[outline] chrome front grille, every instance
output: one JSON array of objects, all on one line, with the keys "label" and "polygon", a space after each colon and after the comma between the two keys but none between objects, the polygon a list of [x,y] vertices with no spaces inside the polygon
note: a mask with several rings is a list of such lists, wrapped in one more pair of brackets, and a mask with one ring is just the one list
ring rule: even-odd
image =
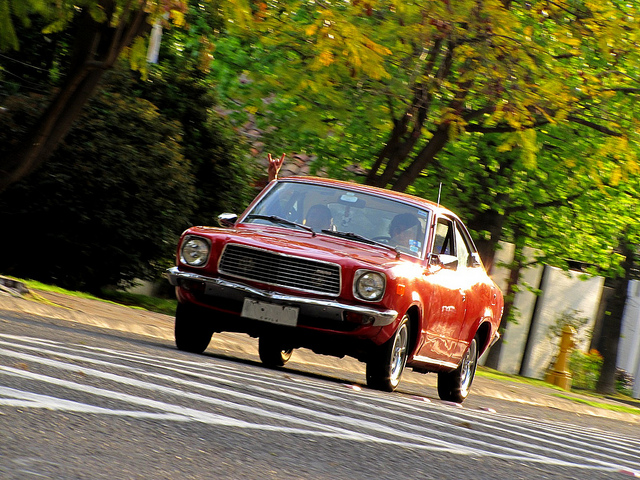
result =
[{"label": "chrome front grille", "polygon": [[260,249],[233,244],[228,244],[225,248],[219,263],[219,270],[222,274],[272,285],[285,287],[303,291],[337,296],[340,292],[340,266],[335,264],[322,262],[294,256],[280,254]]}]

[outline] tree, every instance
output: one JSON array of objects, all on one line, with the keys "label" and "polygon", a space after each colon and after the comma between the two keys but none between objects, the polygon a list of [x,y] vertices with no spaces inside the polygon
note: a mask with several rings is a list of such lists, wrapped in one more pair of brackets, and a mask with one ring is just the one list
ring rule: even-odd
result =
[{"label": "tree", "polygon": [[[95,289],[107,283],[118,284],[137,278],[153,278],[173,259],[176,238],[188,225],[211,224],[221,211],[240,211],[253,196],[253,169],[247,164],[245,151],[224,118],[215,112],[216,100],[206,82],[210,51],[201,37],[220,23],[218,12],[194,8],[184,16],[189,28],[167,30],[164,35],[160,65],[150,65],[145,74],[132,73],[122,61],[103,77],[97,91],[97,100],[90,100],[86,109],[89,116],[70,132],[57,153],[30,177],[11,186],[3,196],[7,211],[0,214],[6,228],[29,229],[26,219],[40,219],[46,226],[47,245],[59,252],[69,251],[69,255],[50,255],[38,265],[8,257],[0,261],[3,268],[74,287]],[[46,39],[18,25],[22,51],[12,55],[11,77],[18,79],[7,85],[0,122],[4,121],[6,135],[0,135],[0,151],[25,134],[26,129],[43,112],[39,106],[48,102],[47,92],[57,72],[66,65],[66,53],[73,40],[73,28]],[[135,119],[137,114],[140,127],[133,125],[123,132],[124,118]],[[66,260],[74,256],[84,258],[70,269]],[[17,217],[10,207],[14,201],[21,203]],[[156,178],[157,187],[144,184],[149,178]],[[102,237],[94,237],[85,230],[98,231]],[[106,233],[101,225],[108,219],[110,223]],[[126,190],[122,195],[115,195],[117,187]],[[113,192],[114,198],[106,198],[105,190]],[[81,239],[83,246],[79,249],[75,239]],[[16,76],[16,65],[24,69]],[[144,238],[146,242],[134,242],[134,238]],[[172,154],[181,160],[169,161]],[[132,178],[122,178],[126,171]],[[48,199],[57,198],[54,206]]]},{"label": "tree", "polygon": [[[635,137],[638,112],[634,99],[639,91],[632,73],[639,62],[635,41],[637,2],[508,2],[453,1],[323,3],[322,7],[290,1],[266,6],[253,12],[253,20],[244,31],[249,40],[247,49],[237,38],[219,40],[216,58],[236,75],[243,71],[246,81],[233,83],[222,67],[220,84],[231,99],[245,99],[246,112],[258,114],[275,134],[266,140],[279,149],[306,148],[321,156],[319,162],[333,173],[353,162],[368,167],[367,183],[409,191],[424,172],[438,170],[435,160],[447,146],[462,139],[464,132],[507,133],[506,144],[518,143],[523,157],[535,157],[540,144],[535,134],[541,129],[567,126],[588,137],[596,134],[601,145],[590,159],[594,166],[612,152],[626,152]],[[499,232],[499,223],[490,227]]]},{"label": "tree", "polygon": [[14,25],[14,19],[26,25],[30,24],[33,16],[42,16],[48,23],[42,34],[62,31],[69,28],[73,30],[73,42],[70,46],[70,55],[67,75],[49,105],[22,139],[9,151],[2,152],[0,159],[0,191],[30,173],[47,160],[69,131],[88,99],[95,93],[98,83],[104,72],[112,67],[122,52],[127,48],[133,66],[139,68],[144,65],[146,50],[143,36],[149,32],[152,23],[169,13],[179,24],[185,7],[183,0],[85,0],[73,3],[53,3],[42,0],[7,0],[0,11],[0,50],[19,49],[19,42]]},{"label": "tree", "polygon": [[[155,106],[145,100],[128,97],[113,91],[103,91],[90,102],[81,122],[71,130],[64,143],[40,169],[27,179],[14,184],[0,196],[0,216],[4,228],[13,235],[3,235],[0,241],[3,252],[19,250],[30,254],[6,255],[0,256],[0,270],[20,276],[54,282],[60,286],[97,292],[102,286],[129,283],[135,278],[152,279],[174,254],[176,236],[190,224],[189,218],[195,207],[194,182],[189,163],[182,157],[179,141],[180,125],[160,116]],[[12,97],[9,114],[2,117],[2,137],[10,137],[26,123],[24,119],[37,114],[41,98]]]},{"label": "tree", "polygon": [[617,355],[622,325],[622,321],[624,310],[627,300],[627,293],[632,274],[631,270],[634,263],[635,254],[634,249],[624,234],[620,238],[618,249],[619,254],[623,256],[622,262],[623,274],[613,279],[613,294],[606,303],[606,314],[603,325],[600,352],[604,359],[601,371],[596,384],[596,389],[599,393],[608,394],[614,394],[616,390],[615,385],[615,377],[617,365]]},{"label": "tree", "polygon": [[191,218],[192,224],[212,224],[219,213],[226,211],[238,212],[243,209],[255,195],[254,180],[258,173],[247,157],[247,146],[221,113],[217,112],[219,101],[211,84],[210,73],[213,61],[211,40],[223,24],[216,2],[211,1],[206,3],[192,2],[185,15],[185,28],[167,30],[163,35],[158,64],[149,67],[148,79],[139,81],[127,91],[152,102],[164,117],[180,122],[182,135],[181,139],[182,153],[192,166],[198,202]]}]

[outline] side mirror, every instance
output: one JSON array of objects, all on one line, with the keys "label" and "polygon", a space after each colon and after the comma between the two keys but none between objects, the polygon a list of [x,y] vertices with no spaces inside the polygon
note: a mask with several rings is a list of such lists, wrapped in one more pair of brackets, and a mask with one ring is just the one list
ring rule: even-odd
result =
[{"label": "side mirror", "polygon": [[217,218],[218,224],[222,227],[228,228],[232,227],[236,224],[238,217],[238,215],[233,213],[221,213]]},{"label": "side mirror", "polygon": [[482,265],[482,263],[479,255],[477,252],[473,252],[475,253],[472,253],[468,260],[468,266],[474,268],[472,267],[477,267]]},{"label": "side mirror", "polygon": [[458,259],[455,255],[441,254],[431,254],[429,261],[430,265],[439,266],[445,269],[456,270],[458,266]]}]

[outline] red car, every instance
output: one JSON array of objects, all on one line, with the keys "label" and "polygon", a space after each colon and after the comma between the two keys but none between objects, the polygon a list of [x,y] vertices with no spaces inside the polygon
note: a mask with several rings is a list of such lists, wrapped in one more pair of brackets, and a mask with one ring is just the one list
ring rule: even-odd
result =
[{"label": "red car", "polygon": [[305,347],[317,353],[341,357],[349,355],[365,363],[368,386],[392,392],[398,385],[405,366],[420,372],[438,372],[438,394],[442,399],[461,403],[467,396],[476,370],[478,357],[499,337],[497,330],[503,310],[502,292],[487,275],[469,233],[455,213],[421,198],[382,189],[326,179],[299,177],[272,181],[240,216],[222,213],[218,220],[222,228],[196,226],[184,232],[178,245],[177,266],[167,270],[170,283],[176,287],[178,302],[175,325],[175,343],[180,350],[201,353],[206,349],[214,332],[228,331],[243,332],[259,339],[259,355],[264,365],[281,366],[287,362],[294,348]]}]

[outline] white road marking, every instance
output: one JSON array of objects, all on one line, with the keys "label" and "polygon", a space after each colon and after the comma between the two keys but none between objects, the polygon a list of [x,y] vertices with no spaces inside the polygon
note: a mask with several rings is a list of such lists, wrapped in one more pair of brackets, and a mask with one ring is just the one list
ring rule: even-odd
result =
[{"label": "white road marking", "polygon": [[[0,343],[12,349],[25,350],[78,362],[116,369],[122,372],[192,389],[183,390],[54,360],[0,348],[1,355],[65,371],[80,372],[84,375],[152,392],[157,392],[217,406],[308,428],[294,428],[243,421],[220,415],[64,380],[11,367],[0,367],[0,371],[6,375],[47,383],[156,410],[163,413],[108,409],[7,388],[0,388],[0,406],[66,409],[79,412],[152,418],[173,419],[177,421],[196,421],[237,428],[249,428],[387,444],[467,455],[481,456],[594,470],[613,471],[640,469],[637,459],[623,461],[619,456],[632,456],[633,444],[624,445],[625,439],[616,440],[613,435],[595,434],[588,443],[590,431],[581,435],[575,430],[552,432],[549,425],[542,424],[532,427],[530,422],[477,412],[472,412],[474,424],[490,431],[472,430],[452,423],[471,414],[462,409],[453,413],[448,409],[429,404],[429,417],[425,418],[425,405],[400,396],[387,396],[364,391],[359,392],[336,389],[329,385],[305,380],[304,388],[268,372],[263,375],[251,374],[234,367],[224,367],[207,362],[161,359],[138,354],[82,345],[73,346],[46,340],[0,334],[4,338],[15,341]],[[132,362],[178,374],[195,375],[197,382],[117,363],[116,360]],[[209,393],[233,397],[240,401],[263,405],[259,408],[194,393],[193,388]],[[338,415],[316,409],[349,398],[351,408],[335,405],[332,411],[340,411]],[[245,390],[249,383],[256,396],[231,389],[242,385]],[[385,414],[403,418],[387,420],[377,413],[384,410]],[[224,388],[199,381],[209,381],[233,388]],[[605,445],[593,445],[594,436]],[[283,401],[269,399],[266,395],[283,398]],[[380,438],[381,434],[403,439]],[[292,399],[306,406],[291,405]],[[276,413],[274,409],[291,412],[288,414]],[[443,427],[446,431],[437,431],[432,427]],[[283,392],[276,389],[284,385],[287,390]],[[68,353],[84,351],[82,356]],[[598,458],[594,458],[594,446],[598,451]],[[452,438],[455,443],[444,441],[446,437]],[[88,357],[89,354],[108,360]],[[469,444],[484,447],[473,449]],[[420,427],[420,422],[432,428]],[[534,446],[530,441],[542,442]],[[513,440],[514,433],[521,439]],[[503,433],[511,434],[506,440]],[[492,448],[505,453],[488,450]]]}]

